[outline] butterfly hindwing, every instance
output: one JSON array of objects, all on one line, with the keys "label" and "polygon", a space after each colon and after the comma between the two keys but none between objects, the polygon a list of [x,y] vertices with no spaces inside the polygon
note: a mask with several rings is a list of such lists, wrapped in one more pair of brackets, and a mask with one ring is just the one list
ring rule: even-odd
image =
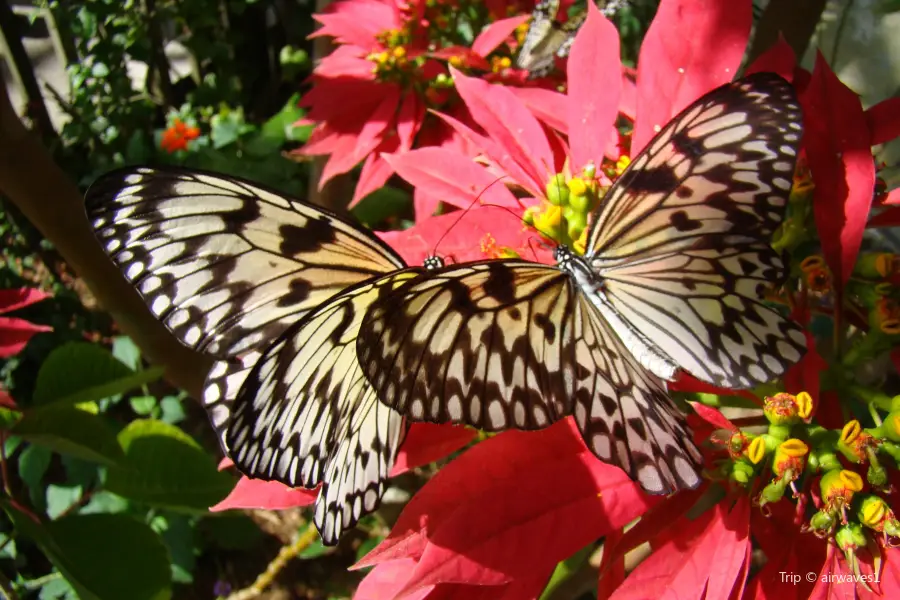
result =
[{"label": "butterfly hindwing", "polygon": [[233,403],[225,438],[236,466],[250,477],[310,488],[322,483],[322,490],[316,503],[314,520],[326,545],[334,544],[343,531],[377,508],[384,490],[386,480],[405,432],[405,424],[401,415],[378,402],[356,359],[356,336],[362,318],[370,304],[404,281],[417,277],[421,270],[409,269],[359,284],[337,294],[306,315],[266,349],[246,378]]},{"label": "butterfly hindwing", "polygon": [[800,327],[763,303],[763,289],[785,277],[781,259],[769,245],[773,233],[780,224],[788,198],[802,129],[801,112],[791,86],[775,74],[756,74],[717,89],[695,102],[669,123],[632,162],[602,200],[589,231],[586,258],[604,282],[604,292],[614,308],[677,365],[699,378],[721,386],[744,388],[776,378],[801,357],[805,349],[805,337]]},{"label": "butterfly hindwing", "polygon": [[87,214],[104,249],[143,297],[151,311],[186,345],[221,359],[233,358],[272,340],[301,315],[345,287],[403,266],[402,260],[373,234],[328,212],[234,177],[170,168],[143,168],[117,170],[100,178],[87,192]]}]

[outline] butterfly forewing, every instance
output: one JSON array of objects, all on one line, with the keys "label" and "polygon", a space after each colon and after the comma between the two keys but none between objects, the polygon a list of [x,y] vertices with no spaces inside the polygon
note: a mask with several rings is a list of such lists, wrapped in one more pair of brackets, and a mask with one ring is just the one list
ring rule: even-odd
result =
[{"label": "butterfly forewing", "polygon": [[780,283],[785,275],[781,259],[769,245],[772,234],[781,223],[789,193],[802,130],[800,109],[790,85],[774,74],[757,74],[712,91],[674,118],[634,160],[605,196],[589,231],[586,258],[603,281],[603,290],[613,307],[677,365],[699,378],[723,386],[744,388],[778,377],[804,354],[805,338],[801,328],[761,302],[766,286]]},{"label": "butterfly forewing", "polygon": [[403,266],[403,261],[374,235],[336,216],[236,178],[173,169],[139,168],[112,172],[98,180],[87,193],[87,213],[102,246],[143,297],[156,316],[186,345],[220,358],[230,358],[269,342],[304,313],[347,286]]}]

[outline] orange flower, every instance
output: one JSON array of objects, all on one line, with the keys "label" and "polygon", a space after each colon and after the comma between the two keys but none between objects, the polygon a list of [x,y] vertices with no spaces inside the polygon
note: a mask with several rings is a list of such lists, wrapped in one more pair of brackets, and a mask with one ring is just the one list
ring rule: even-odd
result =
[{"label": "orange flower", "polygon": [[192,126],[187,126],[181,119],[176,118],[171,126],[164,131],[160,144],[161,148],[172,154],[179,150],[186,150],[188,142],[199,137],[200,131],[198,127]]}]

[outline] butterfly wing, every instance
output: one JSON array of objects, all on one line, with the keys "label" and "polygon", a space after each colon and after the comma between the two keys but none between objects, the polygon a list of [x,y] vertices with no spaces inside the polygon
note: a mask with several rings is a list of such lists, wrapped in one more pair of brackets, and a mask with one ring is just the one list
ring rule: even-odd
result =
[{"label": "butterfly wing", "polygon": [[218,358],[229,359],[268,343],[304,313],[351,284],[404,267],[403,260],[373,234],[333,214],[240,179],[215,174],[169,168],[140,168],[115,171],[100,178],[87,192],[87,212],[99,241],[155,314],[183,344]]},{"label": "butterfly wing", "polygon": [[316,503],[314,520],[325,544],[334,544],[343,531],[377,508],[385,487],[385,483],[406,430],[402,416],[378,402],[373,390],[364,377],[356,358],[356,337],[362,318],[370,304],[404,281],[417,277],[421,270],[409,269],[359,284],[337,294],[306,315],[265,350],[247,375],[231,407],[225,438],[237,468],[250,477],[310,488],[322,483],[322,489]]},{"label": "butterfly wing", "polygon": [[559,0],[547,0],[538,3],[533,11],[530,26],[516,60],[516,67],[527,70],[532,78],[543,77],[550,73],[555,65],[555,58],[567,56],[577,31],[586,19],[586,11],[561,24],[554,21],[560,6]]},{"label": "butterfly wing", "polygon": [[451,266],[409,283],[372,305],[360,329],[357,343],[359,362],[382,402],[415,421],[464,423],[487,431],[542,428],[573,413],[588,445],[598,457],[623,468],[649,492],[661,493],[697,485],[698,452],[691,443],[681,414],[667,396],[662,383],[638,365],[564,271],[528,261],[492,261]]},{"label": "butterfly wing", "polygon": [[763,288],[786,277],[781,259],[769,245],[773,232],[781,224],[791,185],[798,146],[802,133],[801,112],[790,84],[774,74],[756,74],[714,90],[680,113],[652,140],[606,194],[589,230],[586,256],[595,272],[603,278],[603,292],[613,307],[653,345],[694,376],[720,386],[744,388],[773,379],[802,357],[806,339],[800,327],[763,303]]}]

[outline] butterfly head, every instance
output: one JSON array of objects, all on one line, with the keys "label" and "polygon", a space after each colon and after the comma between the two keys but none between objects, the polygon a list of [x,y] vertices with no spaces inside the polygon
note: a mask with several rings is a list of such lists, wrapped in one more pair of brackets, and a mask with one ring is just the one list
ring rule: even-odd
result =
[{"label": "butterfly head", "polygon": [[571,262],[573,255],[572,251],[565,245],[560,245],[555,248],[554,253],[554,258],[557,262],[561,269],[565,269],[566,265]]},{"label": "butterfly head", "polygon": [[445,264],[443,259],[438,256],[433,255],[425,258],[423,265],[425,269],[430,271],[442,268]]}]

